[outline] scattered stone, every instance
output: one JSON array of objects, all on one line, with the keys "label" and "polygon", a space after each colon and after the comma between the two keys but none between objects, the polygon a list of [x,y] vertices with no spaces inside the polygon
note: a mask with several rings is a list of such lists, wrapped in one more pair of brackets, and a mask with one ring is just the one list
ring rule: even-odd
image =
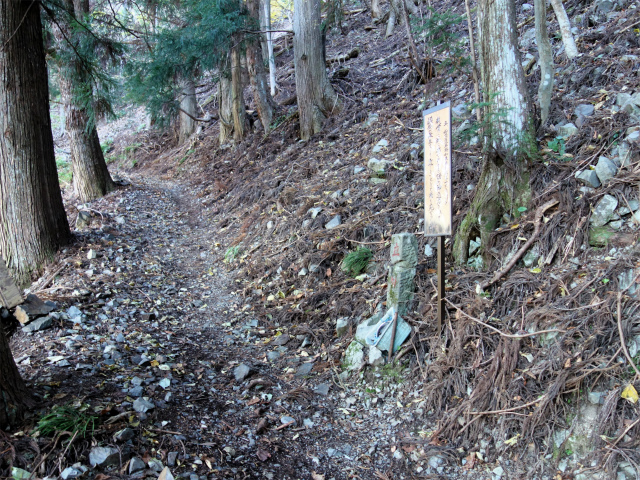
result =
[{"label": "scattered stone", "polygon": [[97,257],[97,253],[95,250],[91,249],[90,249],[87,255],[87,257],[89,260],[96,259]]},{"label": "scattered stone", "polygon": [[369,365],[375,366],[384,364],[385,361],[381,350],[374,346],[370,346],[368,353],[368,359],[367,361]]},{"label": "scattered stone", "polygon": [[612,161],[605,157],[601,156],[595,168],[596,173],[600,182],[604,183],[615,176],[617,174],[618,168]]},{"label": "scattered stone", "polygon": [[434,255],[434,251],[430,244],[426,244],[425,247],[424,252],[425,256],[430,257]]},{"label": "scattered stone", "polygon": [[498,480],[503,476],[504,472],[504,471],[503,467],[499,466],[492,470],[492,474],[493,480]]},{"label": "scattered stone", "polygon": [[298,273],[298,276],[306,276],[308,274],[308,270],[307,269],[303,267]]},{"label": "scattered stone", "polygon": [[365,167],[359,166],[355,166],[354,169],[354,174],[358,174],[364,171],[365,169]]},{"label": "scattered stone", "polygon": [[329,384],[318,384],[314,390],[315,393],[322,396],[327,396],[329,393],[330,388]]},{"label": "scattered stone", "polygon": [[76,229],[81,230],[88,227],[90,225],[91,221],[91,215],[90,211],[80,210],[77,217],[76,221],[75,226]]},{"label": "scattered stone", "polygon": [[275,338],[271,343],[276,346],[281,346],[285,345],[290,341],[291,337],[289,334],[283,334],[276,337]]},{"label": "scattered stone", "polygon": [[72,466],[64,469],[61,474],[61,478],[64,480],[72,480],[80,477],[89,470],[87,467],[80,464],[81,463],[77,463]]},{"label": "scattered stone", "polygon": [[176,465],[176,461],[178,456],[178,452],[169,452],[167,456],[167,464],[172,467]]},{"label": "scattered stone", "polygon": [[523,262],[526,267],[529,268],[537,264],[540,257],[540,249],[538,244],[537,244],[527,252],[523,258]]},{"label": "scattered stone", "polygon": [[314,427],[314,423],[310,418],[306,418],[305,420],[304,418],[303,424],[305,427],[309,429]]},{"label": "scattered stone", "polygon": [[597,227],[603,226],[611,220],[618,205],[618,200],[614,197],[610,195],[604,195],[600,201],[597,204],[592,213],[590,222],[592,226]]},{"label": "scattered stone", "polygon": [[120,461],[120,452],[118,449],[111,447],[94,447],[90,452],[89,457],[89,461],[92,467],[99,467],[106,468],[111,466],[118,465]]},{"label": "scattered stone", "polygon": [[595,188],[600,187],[601,183],[595,171],[590,169],[582,171],[576,172],[575,177],[578,181],[582,182],[585,185],[589,187]]},{"label": "scattered stone", "polygon": [[418,260],[418,244],[415,235],[408,233],[400,233],[392,236],[390,248],[390,260],[392,265],[401,265],[407,268],[413,268],[417,266]]},{"label": "scattered stone", "polygon": [[117,216],[115,219],[116,223],[120,224],[121,225],[125,224],[126,221],[124,217],[122,216]]},{"label": "scattered stone", "polygon": [[47,316],[35,320],[29,324],[22,328],[22,331],[26,333],[31,333],[39,331],[45,330],[53,326],[53,319],[51,316]]},{"label": "scattered stone", "polygon": [[481,245],[481,241],[480,237],[476,237],[476,239],[474,240],[470,240],[469,247],[469,256],[471,256],[480,249]]},{"label": "scattered stone", "polygon": [[309,267],[309,271],[312,273],[318,273],[320,270],[320,266],[316,264],[310,264]]},{"label": "scattered stone", "polygon": [[302,377],[306,376],[310,374],[312,370],[314,365],[312,362],[307,362],[309,363],[304,363],[300,366],[296,372],[296,377]]},{"label": "scattered stone", "polygon": [[133,457],[130,461],[129,466],[129,474],[132,474],[140,471],[145,469],[146,465],[143,460],[137,457]]},{"label": "scattered stone", "polygon": [[341,337],[346,333],[347,333],[350,323],[350,321],[348,317],[341,317],[336,320],[336,333],[337,337]]},{"label": "scattered stone", "polygon": [[387,147],[389,143],[386,139],[381,139],[374,147],[373,146],[372,153],[380,153],[383,149]]},{"label": "scattered stone", "polygon": [[159,382],[159,386],[165,389],[169,388],[171,381],[169,378],[164,378]]},{"label": "scattered stone", "polygon": [[82,313],[77,307],[73,306],[72,306],[68,308],[67,312],[66,312],[69,318],[72,319],[79,317],[81,317]]},{"label": "scattered stone", "polygon": [[296,421],[293,417],[289,416],[282,416],[281,418],[281,422],[283,425],[286,424],[290,424],[294,426],[296,425]]},{"label": "scattered stone", "polygon": [[606,396],[606,392],[589,392],[588,395],[588,399],[591,403],[596,405],[603,404]]},{"label": "scattered stone", "polygon": [[573,123],[569,123],[564,125],[557,128],[558,136],[564,138],[565,140],[569,138],[579,132],[579,130]]},{"label": "scattered stone", "polygon": [[252,372],[252,368],[247,365],[243,363],[238,366],[234,369],[234,375],[236,382],[241,382],[245,380]]},{"label": "scattered stone", "polygon": [[372,172],[376,176],[380,178],[384,177],[387,169],[391,162],[384,160],[380,160],[376,158],[372,158],[368,161],[367,166]]},{"label": "scattered stone", "polygon": [[135,436],[135,433],[133,429],[127,427],[117,432],[114,436],[115,437],[116,441],[125,442],[131,439]]},{"label": "scattered stone", "polygon": [[590,104],[581,104],[577,106],[575,110],[575,114],[579,117],[586,117],[590,116],[594,114],[595,110],[594,106]]},{"label": "scattered stone", "polygon": [[270,221],[267,222],[267,229],[270,230],[274,227],[274,222],[270,220]]},{"label": "scattered stone", "polygon": [[174,476],[173,475],[170,471],[168,467],[165,467],[161,472],[157,480],[174,480]]},{"label": "scattered stone", "polygon": [[365,123],[365,126],[368,127],[372,126],[375,123],[379,120],[379,115],[376,113],[370,113]]},{"label": "scattered stone", "polygon": [[336,228],[341,225],[341,215],[337,215],[325,225],[325,228],[329,230]]},{"label": "scattered stone", "polygon": [[160,460],[156,458],[151,458],[148,462],[148,467],[153,471],[157,472],[161,472],[164,468],[164,466]]},{"label": "scattered stone", "polygon": [[136,412],[141,413],[145,413],[150,410],[155,408],[154,402],[153,404],[149,399],[145,397],[141,397],[136,399],[133,403],[133,407]]}]

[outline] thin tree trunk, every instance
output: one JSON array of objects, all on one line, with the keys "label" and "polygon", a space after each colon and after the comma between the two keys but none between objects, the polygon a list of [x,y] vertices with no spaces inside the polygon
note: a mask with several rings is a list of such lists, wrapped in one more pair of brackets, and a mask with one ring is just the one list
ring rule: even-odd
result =
[{"label": "thin tree trunk", "polygon": [[543,126],[548,118],[553,86],[554,74],[553,57],[547,29],[546,10],[546,0],[534,0],[535,20],[535,32],[539,55],[539,62],[541,70],[541,78],[538,90],[538,96],[541,112],[541,122]]},{"label": "thin tree trunk", "polygon": [[[255,37],[249,39],[247,46],[247,64],[255,101],[261,122],[266,132],[268,132],[272,123],[273,113],[275,105],[268,89],[267,80],[259,43]],[[259,0],[247,0],[247,5],[250,18],[257,24],[259,20]]]},{"label": "thin tree trunk", "polygon": [[565,52],[568,58],[572,59],[578,56],[578,50],[571,32],[571,27],[569,19],[563,5],[562,0],[551,0],[551,3],[557,18],[565,48]]},{"label": "thin tree trunk", "polygon": [[399,0],[389,0],[389,17],[385,34],[385,39],[392,35],[396,25],[399,13]]},{"label": "thin tree trunk", "polygon": [[195,131],[197,125],[194,118],[197,118],[197,103],[195,89],[195,84],[193,78],[189,77],[182,80],[182,90],[180,98],[180,107],[181,111],[179,117],[179,143],[180,145],[184,144]]},{"label": "thin tree trunk", "polygon": [[232,90],[232,84],[229,71],[222,70],[220,77],[219,88],[219,114],[220,122],[219,141],[221,145],[227,142],[233,131],[233,109],[232,105],[233,101]]},{"label": "thin tree trunk", "polygon": [[377,19],[382,18],[383,15],[380,6],[380,0],[371,0],[371,11],[372,19]]},{"label": "thin tree trunk", "polygon": [[[72,56],[68,64],[60,64],[60,85],[61,95],[65,109],[66,129],[69,137],[73,175],[73,186],[75,194],[84,202],[96,199],[112,191],[115,187],[108,170],[100,144],[95,123],[95,116],[91,111],[90,99],[92,98],[91,85],[87,74],[79,60]],[[67,43],[69,39],[75,39],[76,34],[65,20],[58,23],[54,31],[60,49],[68,48]],[[88,0],[68,0],[66,6],[70,13],[80,20],[88,13]]]},{"label": "thin tree trunk", "polygon": [[300,122],[300,135],[303,140],[307,140],[313,135],[321,131],[325,119],[329,116],[339,113],[343,107],[342,101],[336,93],[330,83],[327,75],[323,51],[321,28],[320,0],[295,0],[293,24],[294,33],[294,60],[297,94]]},{"label": "thin tree trunk", "polygon": [[275,97],[277,88],[276,79],[276,68],[274,50],[273,35],[270,31],[272,27],[271,20],[271,7],[270,0],[263,0],[264,2],[263,16],[264,24],[264,29],[267,33],[264,35],[266,50],[263,46],[263,51],[268,59],[269,71],[269,75],[270,93],[272,97]]},{"label": "thin tree trunk", "polygon": [[0,253],[19,285],[26,285],[30,280],[32,273],[38,271],[70,237],[69,227],[61,196],[56,167],[49,109],[49,97],[42,28],[38,3],[30,1],[0,2],[0,112],[0,222]]},{"label": "thin tree trunk", "polygon": [[530,117],[530,106],[518,49],[515,7],[513,0],[480,0],[477,9],[482,82],[486,96],[491,102],[485,119],[490,126],[482,173],[470,208],[457,230],[452,254],[458,263],[467,262],[470,237],[476,235],[481,237],[483,248],[488,244],[490,235],[499,224],[502,213],[507,212],[515,216],[519,215],[517,208],[528,205],[531,197],[529,163],[534,154],[535,144],[535,135]]},{"label": "thin tree trunk", "polygon": [[[472,72],[474,83],[475,104],[481,104],[479,78],[475,48],[474,36],[469,0],[465,0],[465,4],[469,34],[469,38],[471,58]],[[481,120],[481,110],[479,106],[476,109],[476,118],[479,123]]]},{"label": "thin tree trunk", "polygon": [[241,62],[240,58],[239,41],[234,41],[235,46],[231,50],[231,63],[232,93],[232,106],[233,128],[234,140],[238,142],[243,139],[245,131],[246,113],[243,94],[243,87]]}]

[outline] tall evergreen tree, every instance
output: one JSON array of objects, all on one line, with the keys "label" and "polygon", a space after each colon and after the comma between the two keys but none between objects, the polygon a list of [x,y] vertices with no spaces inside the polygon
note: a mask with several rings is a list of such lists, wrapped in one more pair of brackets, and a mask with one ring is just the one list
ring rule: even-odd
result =
[{"label": "tall evergreen tree", "polygon": [[343,103],[331,85],[326,71],[324,51],[322,36],[321,4],[320,0],[294,0],[293,26],[294,34],[294,61],[296,85],[300,122],[300,135],[303,140],[307,140],[313,135],[321,131],[325,119],[340,112],[343,107]]},{"label": "tall evergreen tree", "polygon": [[28,0],[16,0],[0,3],[0,102],[0,128],[3,133],[0,138],[0,253],[18,282],[23,285],[29,282],[32,274],[40,269],[45,261],[51,258],[59,246],[68,241],[70,233],[59,185],[56,168],[49,110],[48,83],[39,6],[39,2]]},{"label": "tall evergreen tree", "polygon": [[528,205],[531,195],[529,166],[536,149],[534,128],[531,116],[531,108],[518,48],[515,5],[513,0],[480,0],[478,6],[478,21],[481,73],[485,99],[488,104],[485,120],[488,126],[487,150],[483,160],[483,168],[472,203],[456,234],[453,251],[456,262],[467,262],[469,242],[471,235],[480,235],[483,245],[488,245],[490,233],[499,225],[500,219],[505,212],[518,216],[518,208]]},{"label": "tall evergreen tree", "polygon": [[[272,121],[275,105],[268,87],[267,79],[260,43],[256,35],[252,35],[248,38],[247,47],[247,63],[251,84],[253,88],[254,98],[260,119],[266,132],[268,132]],[[247,7],[250,19],[255,27],[259,27],[259,18],[260,0],[247,0]]]},{"label": "tall evergreen tree", "polygon": [[64,0],[64,8],[60,17],[55,22],[54,30],[59,50],[58,61],[60,73],[60,91],[65,110],[66,131],[69,137],[73,174],[73,185],[75,193],[83,202],[98,198],[112,191],[115,186],[109,173],[100,144],[93,108],[93,87],[91,79],[91,67],[88,56],[80,57],[79,50],[85,52],[92,47],[85,45],[81,48],[83,42],[93,44],[94,38],[78,22],[84,21],[89,13],[89,0]]}]

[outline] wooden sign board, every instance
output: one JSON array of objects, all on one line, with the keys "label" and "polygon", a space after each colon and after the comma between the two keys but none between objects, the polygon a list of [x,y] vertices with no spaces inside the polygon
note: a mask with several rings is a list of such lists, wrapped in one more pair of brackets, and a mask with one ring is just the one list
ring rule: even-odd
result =
[{"label": "wooden sign board", "polygon": [[1,305],[7,308],[12,308],[24,302],[23,301],[20,291],[11,277],[3,259],[0,257],[0,305]]},{"label": "wooden sign board", "polygon": [[441,236],[452,235],[452,190],[451,181],[452,173],[451,150],[451,114],[450,101],[423,112],[424,128],[424,147],[425,227],[424,232],[425,236]]}]

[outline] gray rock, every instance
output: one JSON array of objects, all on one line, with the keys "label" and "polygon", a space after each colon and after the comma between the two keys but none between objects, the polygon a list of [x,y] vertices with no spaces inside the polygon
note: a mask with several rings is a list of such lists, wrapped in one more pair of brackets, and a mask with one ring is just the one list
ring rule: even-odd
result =
[{"label": "gray rock", "polygon": [[381,139],[374,147],[373,146],[372,153],[378,153],[382,151],[383,149],[387,147],[389,142],[385,139]]},{"label": "gray rock", "polygon": [[612,161],[605,157],[601,156],[598,161],[595,170],[599,180],[604,183],[615,176],[617,174],[618,168]]},{"label": "gray rock", "polygon": [[492,476],[493,480],[498,480],[503,476],[504,472],[504,471],[503,467],[499,466],[492,470]]},{"label": "gray rock", "polygon": [[49,314],[55,307],[44,302],[38,297],[34,294],[28,294],[23,303],[19,306],[24,312],[30,316],[35,317]]},{"label": "gray rock", "polygon": [[31,333],[44,330],[53,327],[53,320],[51,316],[47,316],[35,320],[22,328],[22,331],[26,333]]},{"label": "gray rock", "polygon": [[135,411],[141,413],[145,413],[150,410],[155,408],[155,407],[154,403],[149,400],[148,398],[142,397],[141,398],[137,398],[133,403],[133,407]]},{"label": "gray rock", "polygon": [[384,177],[386,171],[391,163],[386,160],[380,160],[376,158],[372,158],[367,162],[367,167],[371,170],[373,174],[379,177]]},{"label": "gray rock", "polygon": [[611,0],[597,0],[596,5],[596,10],[601,14],[606,14],[612,11],[615,7],[615,2]]},{"label": "gray rock", "polygon": [[278,336],[270,343],[273,345],[277,346],[281,346],[285,345],[290,341],[291,337],[289,334],[282,334]]},{"label": "gray rock", "polygon": [[322,207],[312,207],[314,208],[310,208],[307,213],[310,213],[312,218],[316,218],[318,214],[322,211]]},{"label": "gray rock", "polygon": [[593,114],[595,110],[594,106],[590,104],[581,104],[577,106],[575,110],[575,114],[579,117],[587,117],[593,115]]},{"label": "gray rock", "polygon": [[580,171],[576,172],[575,177],[580,182],[589,187],[595,188],[600,187],[601,183],[595,171],[588,169],[589,170]]},{"label": "gray rock", "polygon": [[135,433],[133,429],[127,427],[117,432],[114,436],[117,442],[118,441],[123,442],[127,441],[131,439],[135,436]]},{"label": "gray rock", "polygon": [[359,166],[355,166],[354,169],[354,174],[358,174],[364,171],[365,169],[365,167]]},{"label": "gray rock", "polygon": [[80,210],[78,213],[77,220],[76,218],[75,228],[79,230],[86,228],[90,225],[91,221],[91,213],[88,211]]},{"label": "gray rock", "polygon": [[312,273],[318,273],[320,270],[320,266],[316,264],[310,264],[309,267],[309,271]]},{"label": "gray rock", "polygon": [[169,452],[167,456],[167,464],[172,467],[176,465],[176,461],[178,456],[178,452]]},{"label": "gray rock", "polygon": [[623,112],[636,116],[640,114],[640,109],[638,106],[638,102],[635,96],[633,96],[627,93],[618,93],[616,100],[616,104]]},{"label": "gray rock", "polygon": [[373,346],[369,346],[368,354],[367,363],[373,366],[381,365],[385,362],[382,351],[377,348],[378,347]]},{"label": "gray rock", "polygon": [[269,361],[274,361],[280,358],[283,355],[278,351],[271,351],[267,353],[267,357]]},{"label": "gray rock", "polygon": [[451,109],[453,115],[457,117],[461,117],[467,113],[468,111],[467,105],[464,103],[461,104],[456,106]]},{"label": "gray rock", "polygon": [[79,317],[83,314],[82,313],[77,307],[73,306],[72,306],[70,307],[69,307],[66,313],[71,319]]},{"label": "gray rock", "polygon": [[343,367],[347,370],[351,371],[355,370],[359,370],[363,367],[365,363],[364,356],[364,348],[362,344],[356,341],[352,341],[346,350],[344,354]]},{"label": "gray rock", "polygon": [[606,392],[597,392],[593,391],[588,393],[588,398],[589,402],[596,405],[605,403],[604,402],[604,400],[606,396]]},{"label": "gray rock", "polygon": [[325,226],[326,229],[330,230],[336,228],[341,225],[341,217],[340,215],[336,215],[335,217],[328,222]]},{"label": "gray rock", "polygon": [[143,460],[137,457],[133,457],[130,462],[129,465],[129,474],[132,474],[140,471],[145,469],[146,465]]},{"label": "gray rock", "polygon": [[94,447],[90,452],[89,457],[89,461],[92,467],[98,467],[106,468],[111,466],[118,465],[120,461],[120,452],[118,449],[111,447]]},{"label": "gray rock", "polygon": [[247,365],[243,363],[238,366],[234,369],[234,375],[235,379],[237,382],[241,382],[245,380],[252,372],[252,368]]},{"label": "gray rock", "polygon": [[610,195],[605,195],[596,205],[592,213],[590,222],[592,226],[599,227],[604,225],[611,220],[618,205],[618,200],[614,197]]},{"label": "gray rock", "polygon": [[329,384],[321,384],[315,387],[314,391],[315,393],[322,396],[327,396],[329,393],[330,388]]},{"label": "gray rock", "polygon": [[156,458],[151,458],[148,462],[148,466],[151,470],[159,473],[160,472],[164,469],[164,466],[160,460]]},{"label": "gray rock", "polygon": [[80,477],[89,470],[87,467],[78,463],[77,463],[72,466],[64,469],[61,474],[61,478],[64,480],[72,480]]},{"label": "gray rock", "polygon": [[579,129],[572,123],[568,123],[565,125],[561,126],[557,128],[558,136],[567,139],[579,132]]},{"label": "gray rock", "polygon": [[640,204],[638,200],[632,199],[624,203],[618,210],[618,214],[622,216],[636,211],[640,208]]},{"label": "gray rock", "polygon": [[481,241],[480,237],[478,237],[474,240],[470,240],[469,249],[469,256],[472,256],[475,252],[479,250],[481,246]]},{"label": "gray rock", "polygon": [[308,274],[308,270],[307,269],[303,267],[298,273],[298,276],[306,276]]},{"label": "gray rock", "polygon": [[400,265],[406,268],[413,268],[417,266],[418,260],[418,244],[415,235],[408,233],[393,234],[390,249],[390,263],[393,265]]},{"label": "gray rock", "polygon": [[283,425],[286,424],[291,424],[294,426],[296,425],[296,421],[293,417],[287,416],[282,416],[281,418],[281,422]]},{"label": "gray rock", "polygon": [[121,225],[125,224],[126,221],[124,217],[123,216],[119,216],[115,218],[116,223],[120,224]]},{"label": "gray rock", "polygon": [[434,252],[432,246],[426,243],[424,251],[425,256],[429,257],[433,256]]},{"label": "gray rock", "polygon": [[295,375],[298,377],[302,377],[306,376],[310,374],[313,368],[314,364],[311,362],[307,363],[304,363],[298,367],[298,370],[297,370]]},{"label": "gray rock", "polygon": [[94,250],[92,249],[91,248],[87,254],[87,259],[91,260],[97,258],[97,252]]},{"label": "gray rock", "polygon": [[336,321],[336,333],[337,337],[342,337],[348,330],[350,323],[350,321],[348,317],[341,317],[343,318],[338,318]]},{"label": "gray rock", "polygon": [[375,113],[370,113],[365,123],[365,127],[369,127],[375,123],[379,120],[379,115]]},{"label": "gray rock", "polygon": [[526,267],[529,268],[537,264],[540,257],[540,250],[538,244],[537,244],[527,252],[523,258],[523,262]]}]

